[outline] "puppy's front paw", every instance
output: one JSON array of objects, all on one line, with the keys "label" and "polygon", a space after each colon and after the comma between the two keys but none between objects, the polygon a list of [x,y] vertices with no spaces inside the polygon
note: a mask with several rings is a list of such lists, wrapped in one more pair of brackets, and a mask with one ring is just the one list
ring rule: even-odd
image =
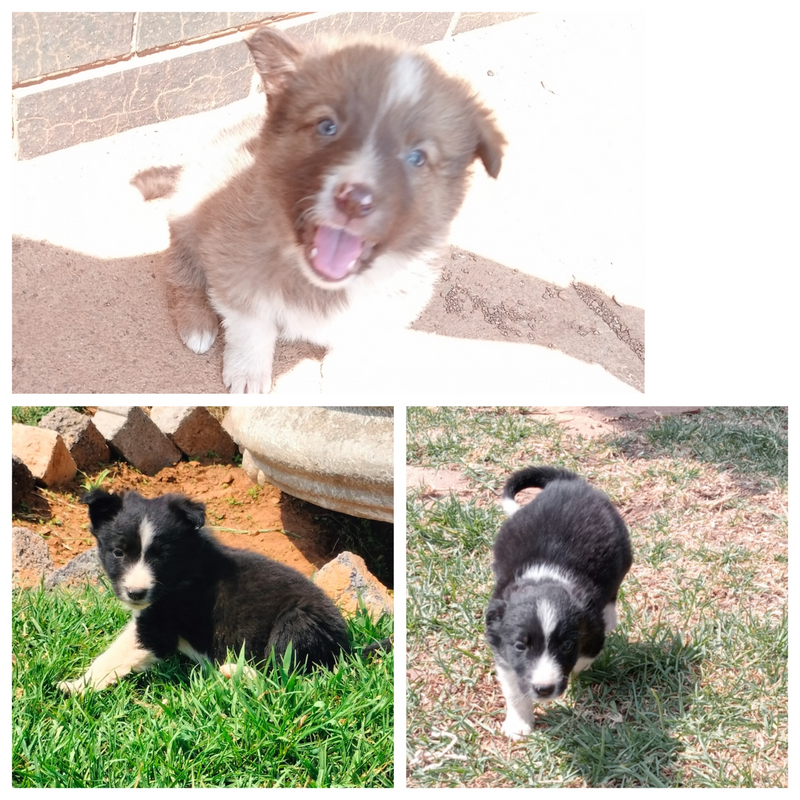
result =
[{"label": "puppy's front paw", "polygon": [[230,393],[237,394],[243,393],[254,394],[266,394],[271,392],[272,388],[271,370],[269,374],[263,373],[245,373],[223,368],[223,382]]},{"label": "puppy's front paw", "polygon": [[58,689],[69,695],[84,694],[88,688],[84,678],[82,677],[71,681],[62,681],[57,684]]},{"label": "puppy's front paw", "polygon": [[230,393],[266,394],[272,391],[272,358],[261,360],[247,356],[230,348],[226,348],[223,360],[223,382]]},{"label": "puppy's front paw", "polygon": [[503,734],[512,740],[518,740],[531,734],[533,725],[533,720],[528,721],[515,713],[509,712],[506,717],[501,729]]}]

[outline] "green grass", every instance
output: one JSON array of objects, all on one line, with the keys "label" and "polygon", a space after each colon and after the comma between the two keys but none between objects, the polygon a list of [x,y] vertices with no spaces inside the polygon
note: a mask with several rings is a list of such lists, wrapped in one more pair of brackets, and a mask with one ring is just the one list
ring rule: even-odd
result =
[{"label": "green grass", "polygon": [[[525,409],[408,409],[408,461],[411,466],[449,470],[448,491],[412,490],[407,499],[408,779],[409,787],[602,787],[779,787],[788,785],[788,626],[787,411],[773,408],[704,409],[701,413],[631,424],[627,434],[589,439],[544,416]],[[491,589],[491,544],[504,517],[497,496],[510,471],[531,463],[556,464],[575,470],[611,496],[630,526],[635,563],[622,588],[618,609],[620,622],[590,670],[573,680],[564,699],[538,709],[533,734],[513,744],[499,733],[505,707],[484,637],[483,616]]]},{"label": "green grass", "polygon": [[[20,787],[177,787],[354,786],[388,787],[393,785],[393,653],[363,661],[357,654],[340,660],[335,669],[295,673],[278,664],[253,678],[226,680],[214,668],[198,666],[178,655],[144,673],[126,677],[115,686],[79,697],[66,697],[55,687],[59,680],[76,678],[109,643],[129,618],[109,592],[89,587],[79,592],[18,590],[13,593],[12,754],[12,783]],[[351,637],[358,647],[390,634],[391,621],[386,617],[374,625],[365,614],[350,621]]]}]

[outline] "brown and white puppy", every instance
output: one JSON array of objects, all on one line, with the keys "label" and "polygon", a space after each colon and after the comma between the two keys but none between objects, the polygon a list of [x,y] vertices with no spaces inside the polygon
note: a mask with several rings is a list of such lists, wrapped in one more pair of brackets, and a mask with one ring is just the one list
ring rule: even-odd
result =
[{"label": "brown and white puppy", "polygon": [[478,158],[492,177],[498,176],[505,141],[491,114],[463,81],[447,75],[426,55],[388,40],[357,39],[302,45],[273,28],[260,28],[247,41],[267,96],[267,115],[259,130],[242,126],[223,180],[191,209],[172,216],[168,288],[170,309],[182,341],[196,353],[206,352],[216,339],[220,318],[225,334],[223,380],[231,392],[270,392],[276,339],[303,340],[329,348],[359,348],[414,321],[429,300],[438,274],[431,262],[464,198],[471,164]]}]

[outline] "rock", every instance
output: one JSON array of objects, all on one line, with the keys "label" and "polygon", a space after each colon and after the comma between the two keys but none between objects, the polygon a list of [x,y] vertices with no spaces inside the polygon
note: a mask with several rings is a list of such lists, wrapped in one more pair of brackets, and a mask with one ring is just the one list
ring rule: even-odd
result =
[{"label": "rock", "polygon": [[261,484],[268,482],[291,495],[329,509],[364,518],[393,522],[393,414],[391,408],[251,407],[231,407],[226,416],[224,426],[244,451],[242,465],[251,479]]},{"label": "rock", "polygon": [[40,481],[46,486],[56,486],[69,482],[75,475],[77,467],[61,436],[53,431],[12,422],[12,455],[21,459],[26,465],[35,479]]},{"label": "rock", "polygon": [[73,409],[65,407],[59,407],[47,414],[39,423],[39,427],[55,431],[61,435],[78,468],[83,471],[93,469],[100,463],[107,463],[110,459],[110,452],[103,435],[98,431],[91,418]]},{"label": "rock", "polygon": [[17,511],[26,503],[34,491],[35,487],[35,480],[30,470],[24,462],[18,456],[12,456],[12,511]]},{"label": "rock", "polygon": [[47,544],[39,535],[24,527],[12,527],[12,585],[29,587],[39,583],[46,577],[52,573],[55,568],[49,553]]},{"label": "rock", "polygon": [[178,463],[182,454],[139,407],[100,407],[94,416],[94,424],[107,441],[131,464],[145,474],[154,475],[163,468]]},{"label": "rock", "polygon": [[78,555],[61,568],[52,572],[45,581],[45,587],[51,589],[56,586],[64,586],[71,587],[79,585],[87,581],[95,581],[105,574],[99,561],[96,548],[92,548]]},{"label": "rock", "polygon": [[371,618],[376,619],[386,614],[393,614],[393,600],[387,589],[367,570],[364,560],[355,554],[346,551],[320,569],[314,577],[314,583],[324,590],[326,594],[334,600],[345,615],[354,616],[359,606],[359,600],[364,604]]},{"label": "rock", "polygon": [[190,457],[207,456],[210,452],[221,459],[230,460],[239,452],[235,442],[205,407],[153,407],[149,417],[165,435],[185,454]]}]

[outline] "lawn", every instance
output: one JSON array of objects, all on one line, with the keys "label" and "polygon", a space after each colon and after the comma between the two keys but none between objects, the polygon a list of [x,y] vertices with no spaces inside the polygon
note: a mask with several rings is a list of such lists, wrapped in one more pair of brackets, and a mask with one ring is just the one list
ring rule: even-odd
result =
[{"label": "lawn", "polygon": [[[214,669],[197,665],[178,655],[103,691],[67,698],[56,687],[58,680],[76,678],[117,634],[128,618],[109,590],[90,586],[79,591],[18,590],[13,593],[12,752],[12,784],[21,787],[193,787],[354,786],[389,787],[393,785],[393,654],[389,653],[363,661],[357,654],[341,659],[335,669],[295,673],[276,665],[253,678],[225,679]],[[350,621],[351,639],[359,646],[391,634],[391,618],[384,618],[374,625],[363,613]]]},{"label": "lawn", "polygon": [[[538,409],[409,408],[407,416],[407,458],[410,469],[429,469],[428,488],[411,488],[407,499],[408,779],[409,787],[784,787],[788,785],[788,411],[774,408],[709,408],[695,414],[651,420],[627,419],[624,433],[589,437],[573,432]],[[491,544],[504,517],[497,496],[510,471],[534,463],[559,465],[578,472],[613,499],[631,530],[635,563],[623,586],[618,606],[620,622],[592,667],[573,681],[563,699],[538,710],[533,734],[516,743],[499,735],[505,707],[484,636],[483,616],[491,588]]]}]

